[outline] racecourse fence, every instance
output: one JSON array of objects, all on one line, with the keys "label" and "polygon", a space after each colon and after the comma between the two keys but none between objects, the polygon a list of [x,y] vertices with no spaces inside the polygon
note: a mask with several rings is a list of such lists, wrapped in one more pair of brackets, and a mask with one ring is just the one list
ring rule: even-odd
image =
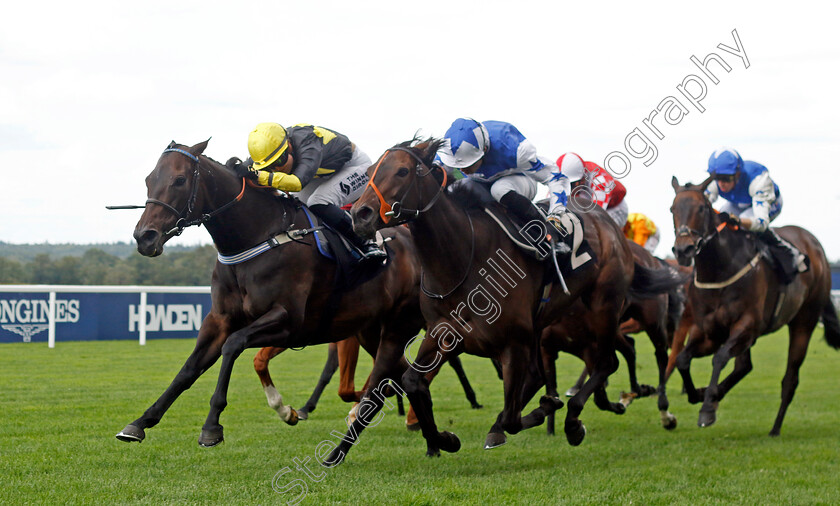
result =
[{"label": "racecourse fence", "polygon": [[159,286],[93,286],[71,285],[0,285],[0,343],[13,342],[47,342],[50,348],[55,347],[56,338],[62,341],[91,340],[116,340],[137,339],[140,345],[145,345],[147,339],[162,338],[194,338],[211,306],[210,286],[175,287]]},{"label": "racecourse fence", "polygon": [[[0,343],[17,342],[47,342],[50,348],[54,348],[57,337],[64,341],[89,340],[126,340],[137,339],[140,345],[145,345],[147,339],[164,338],[192,338],[196,336],[201,324],[211,307],[210,286],[177,287],[157,286],[94,286],[72,285],[0,285]],[[840,289],[830,292],[835,306],[840,312]]]}]

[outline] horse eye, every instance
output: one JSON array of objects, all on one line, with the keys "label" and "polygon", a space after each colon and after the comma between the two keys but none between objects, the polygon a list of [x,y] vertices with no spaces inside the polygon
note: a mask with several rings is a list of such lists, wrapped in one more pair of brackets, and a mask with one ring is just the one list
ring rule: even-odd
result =
[{"label": "horse eye", "polygon": [[397,171],[396,176],[399,177],[404,177],[409,174],[409,169],[405,167],[402,167]]},{"label": "horse eye", "polygon": [[173,186],[183,186],[186,182],[186,177],[182,175],[176,177],[173,183]]}]

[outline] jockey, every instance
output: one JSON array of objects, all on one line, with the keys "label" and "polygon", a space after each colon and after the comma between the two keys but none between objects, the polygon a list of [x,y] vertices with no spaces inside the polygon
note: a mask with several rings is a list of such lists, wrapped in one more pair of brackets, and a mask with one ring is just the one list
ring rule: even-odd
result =
[{"label": "jockey", "polygon": [[642,246],[649,252],[653,254],[660,240],[660,232],[652,220],[641,213],[630,213],[623,228],[624,233],[626,238]]},{"label": "jockey", "polygon": [[577,195],[581,193],[585,194],[596,204],[605,209],[619,227],[624,227],[628,216],[628,206],[624,200],[626,189],[623,184],[616,180],[604,169],[595,163],[583,161],[581,157],[574,153],[566,153],[558,158],[556,163],[561,173],[567,177],[571,184],[572,192]]},{"label": "jockey", "polygon": [[[445,134],[445,143],[438,152],[438,161],[450,170],[459,169],[473,180],[488,184],[490,192],[494,199],[516,214],[530,221],[549,222],[559,227],[561,213],[565,211],[569,190],[568,178],[558,172],[557,167],[549,160],[537,156],[536,148],[512,124],[500,121],[489,121],[481,122],[471,119],[460,118],[455,120]],[[545,183],[557,198],[551,200],[547,219],[532,202],[538,191],[537,183]]]},{"label": "jockey", "polygon": [[243,163],[236,159],[229,160],[227,165],[242,175],[260,184],[286,192],[292,192],[331,228],[347,238],[362,253],[362,259],[383,259],[387,254],[372,240],[366,241],[358,237],[353,230],[351,217],[340,207],[355,201],[361,195],[368,180],[366,170],[371,164],[370,158],[340,133],[321,127],[305,124],[298,124],[287,129],[276,123],[261,123],[249,134],[248,143],[250,158]]},{"label": "jockey", "polygon": [[705,192],[708,199],[714,203],[720,195],[724,200],[723,205],[719,206],[718,211],[728,213],[734,221],[743,228],[753,232],[772,247],[788,252],[793,267],[783,266],[789,280],[797,272],[804,272],[808,270],[808,261],[807,257],[778,235],[768,226],[780,213],[783,203],[779,188],[772,180],[766,167],[758,163],[742,159],[738,152],[730,148],[720,148],[711,155],[708,162],[708,171],[714,179],[707,187]]}]

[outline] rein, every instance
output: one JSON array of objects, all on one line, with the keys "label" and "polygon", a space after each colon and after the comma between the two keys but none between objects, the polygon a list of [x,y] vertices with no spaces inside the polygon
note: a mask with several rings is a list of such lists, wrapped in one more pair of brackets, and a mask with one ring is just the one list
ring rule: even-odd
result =
[{"label": "rein", "polygon": [[367,184],[373,189],[380,202],[380,216],[384,223],[388,224],[392,218],[399,219],[403,212],[413,213],[414,215],[406,219],[405,222],[418,218],[420,214],[429,210],[436,202],[440,197],[445,189],[447,182],[447,174],[445,170],[441,168],[443,175],[443,179],[440,187],[437,193],[423,209],[411,209],[403,207],[402,202],[414,185],[416,178],[407,188],[400,199],[391,204],[386,202],[381,192],[375,184],[375,178],[379,168],[386,155],[392,151],[402,151],[410,155],[417,163],[415,170],[417,177],[425,177],[429,175],[433,172],[433,168],[429,168],[425,173],[420,173],[420,167],[426,167],[424,162],[411,150],[403,147],[394,147],[387,150],[379,160],[370,179]]},{"label": "rein", "polygon": [[194,170],[192,180],[192,187],[190,196],[184,210],[179,211],[171,205],[165,202],[155,199],[150,198],[146,200],[146,206],[153,204],[159,205],[176,215],[178,219],[174,227],[165,234],[170,235],[179,236],[186,228],[197,225],[203,224],[241,200],[244,196],[246,179],[242,177],[242,187],[240,193],[230,201],[217,209],[192,220],[186,219],[193,213],[197,196],[200,177],[200,161],[198,157],[185,150],[177,148],[167,148],[162,153],[175,152],[185,155],[194,162]]}]

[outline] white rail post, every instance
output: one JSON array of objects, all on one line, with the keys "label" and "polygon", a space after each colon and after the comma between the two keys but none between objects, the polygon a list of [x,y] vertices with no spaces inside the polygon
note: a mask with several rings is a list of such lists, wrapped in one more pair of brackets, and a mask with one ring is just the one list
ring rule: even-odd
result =
[{"label": "white rail post", "polygon": [[48,333],[48,348],[55,348],[56,326],[55,318],[56,310],[56,291],[51,291],[49,295],[49,310]]},{"label": "white rail post", "polygon": [[140,295],[139,316],[139,345],[144,346],[146,343],[146,320],[147,292],[143,290]]}]

